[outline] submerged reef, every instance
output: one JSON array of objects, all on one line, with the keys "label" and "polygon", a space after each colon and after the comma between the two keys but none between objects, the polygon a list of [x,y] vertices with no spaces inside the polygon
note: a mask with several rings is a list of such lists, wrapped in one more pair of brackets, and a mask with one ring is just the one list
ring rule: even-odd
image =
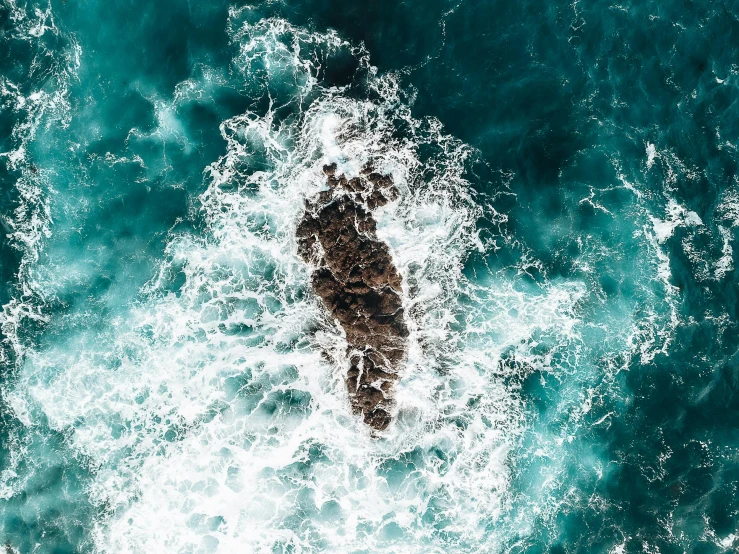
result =
[{"label": "submerged reef", "polygon": [[374,429],[383,430],[390,424],[394,385],[398,378],[398,369],[406,354],[408,331],[405,321],[401,293],[401,277],[393,263],[388,246],[376,237],[376,222],[372,215],[373,210],[397,198],[398,192],[391,177],[374,172],[371,167],[366,167],[359,177],[348,179],[343,175],[336,176],[336,163],[323,167],[328,180],[329,190],[321,192],[306,200],[306,211],[297,228],[299,256],[314,267],[311,286],[335,319],[340,323],[346,334],[348,368],[346,383],[352,407]]}]

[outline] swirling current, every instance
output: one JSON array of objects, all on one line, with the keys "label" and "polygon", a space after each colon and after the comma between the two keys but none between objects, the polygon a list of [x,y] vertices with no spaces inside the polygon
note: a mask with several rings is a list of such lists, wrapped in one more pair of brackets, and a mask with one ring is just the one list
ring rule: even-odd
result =
[{"label": "swirling current", "polygon": [[[0,544],[8,554],[117,553],[722,553],[739,551],[739,321],[736,267],[739,209],[739,2],[685,0],[525,0],[285,1],[0,0],[0,339]],[[349,177],[369,164],[393,179],[399,197],[375,212],[378,239],[387,244],[401,278],[408,343],[389,428],[376,435],[352,412],[344,382],[346,335],[310,287],[311,268],[298,254],[296,231],[307,200],[327,186],[322,168],[334,162]]]}]

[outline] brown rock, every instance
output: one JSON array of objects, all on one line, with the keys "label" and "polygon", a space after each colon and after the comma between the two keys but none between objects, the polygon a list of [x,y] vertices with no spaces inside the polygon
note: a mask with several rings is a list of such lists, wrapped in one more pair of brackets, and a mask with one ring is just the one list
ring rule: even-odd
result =
[{"label": "brown rock", "polygon": [[336,177],[336,163],[324,166],[330,190],[321,192],[306,201],[306,211],[297,229],[299,256],[316,267],[311,280],[313,289],[345,331],[348,344],[347,355],[350,367],[347,373],[346,382],[353,409],[362,414],[365,423],[378,430],[385,429],[390,424],[394,385],[399,367],[406,355],[408,331],[405,322],[401,294],[401,277],[394,265],[387,246],[376,238],[376,224],[371,211],[397,198],[398,194],[391,177],[380,175],[367,166],[360,177],[348,179],[343,175]]}]

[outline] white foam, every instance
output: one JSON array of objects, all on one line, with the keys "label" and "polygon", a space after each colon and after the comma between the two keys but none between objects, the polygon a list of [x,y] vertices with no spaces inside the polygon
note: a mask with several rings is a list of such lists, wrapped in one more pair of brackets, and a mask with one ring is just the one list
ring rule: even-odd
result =
[{"label": "white foam", "polygon": [[[36,10],[32,16],[25,9],[12,1],[7,3],[13,24],[8,39],[26,42],[41,53],[59,59],[53,73],[48,76],[43,90],[38,90],[25,97],[20,92],[21,86],[0,75],[0,104],[12,107],[16,121],[11,132],[11,150],[0,154],[10,170],[21,173],[15,184],[17,206],[11,216],[4,215],[4,223],[9,229],[7,237],[12,246],[23,253],[17,276],[18,292],[0,311],[0,323],[6,343],[21,360],[26,349],[18,336],[18,330],[27,323],[26,318],[38,321],[45,319],[42,313],[43,293],[32,272],[32,264],[37,261],[45,240],[50,237],[52,221],[49,195],[51,187],[48,171],[34,165],[29,156],[28,144],[35,139],[39,127],[68,126],[70,114],[69,84],[76,76],[79,66],[80,47],[71,37],[67,49],[53,52],[48,51],[41,36],[46,32],[60,34],[54,23],[50,7],[45,11]],[[32,65],[27,71],[27,77],[31,79],[35,69]],[[0,363],[6,362],[4,350],[0,349]]]},{"label": "white foam", "polygon": [[647,161],[646,163],[647,169],[651,169],[654,163],[655,158],[657,155],[657,153],[655,145],[651,143],[647,143],[646,147]]},{"label": "white foam", "polygon": [[731,245],[732,235],[731,231],[719,225],[718,227],[722,240],[722,255],[716,262],[714,268],[714,277],[719,280],[724,278],[726,274],[734,269],[733,264],[733,249]]},{"label": "white foam", "polygon": [[[7,394],[12,406],[31,426],[40,413],[52,428],[68,433],[73,447],[97,469],[90,496],[109,510],[95,532],[98,549],[106,552],[267,550],[282,542],[312,552],[320,542],[336,552],[364,547],[388,553],[400,539],[406,552],[429,552],[444,545],[422,519],[427,507],[449,520],[448,529],[477,544],[491,544],[480,528],[503,513],[509,481],[506,459],[522,421],[518,398],[492,373],[500,353],[483,340],[466,348],[467,336],[451,329],[459,312],[458,296],[465,284],[460,270],[466,252],[481,245],[473,224],[479,213],[460,174],[469,148],[443,134],[437,122],[414,122],[399,103],[393,77],[376,78],[372,86],[385,97],[375,103],[353,100],[317,85],[310,49],[345,47],[334,35],[312,34],[274,19],[234,31],[242,50],[235,63],[246,72],[256,58],[267,60],[273,76],[293,71],[304,113],[300,118],[274,126],[275,103],[266,115],[246,113],[220,125],[229,153],[207,170],[212,182],[199,199],[207,227],[204,237],[173,235],[158,273],[144,289],[141,302],[112,320],[102,336],[79,330],[68,341],[28,355],[15,388]],[[403,198],[378,214],[379,235],[389,243],[403,276],[412,334],[411,356],[399,391],[397,421],[381,440],[372,439],[366,427],[350,413],[343,382],[344,367],[321,357],[322,349],[341,355],[345,339],[308,290],[308,270],[296,255],[294,231],[306,197],[325,186],[320,166],[335,159],[345,172],[354,174],[371,159],[379,170],[392,173]],[[393,140],[391,115],[405,117],[418,129],[416,139],[440,147],[433,175],[424,180],[415,140]],[[200,82],[181,88],[179,97],[159,107],[160,130],[177,133],[176,102],[208,87]],[[421,456],[417,472],[408,472],[400,486],[381,467],[415,450]],[[549,326],[548,303],[570,302],[567,296],[543,300],[536,316],[520,306],[528,330]],[[266,171],[250,172],[247,164],[257,151],[270,160]],[[310,404],[287,410],[284,394],[310,395]],[[180,271],[185,282],[178,294],[168,293],[167,284]],[[313,446],[325,454],[301,470]],[[507,340],[519,341],[526,331],[523,327]],[[238,325],[252,327],[251,333],[234,330]],[[551,317],[565,317],[553,304]],[[447,460],[432,455],[437,447]]]},{"label": "white foam", "polygon": [[[561,435],[541,433],[540,455],[553,461],[532,488],[542,494],[512,514],[510,451],[518,445],[529,421],[517,387],[506,380],[529,372],[575,371],[585,354],[581,310],[589,295],[585,283],[559,279],[537,284],[526,273],[544,266],[526,251],[519,267],[467,280],[462,272],[466,256],[517,239],[505,236],[482,240],[475,223],[482,214],[502,228],[507,217],[478,204],[462,176],[471,148],[445,134],[438,121],[412,119],[394,76],[378,76],[363,49],[352,47],[333,33],[313,33],[277,19],[240,23],[248,8],[231,11],[230,34],[239,51],[233,65],[247,83],[258,83],[270,100],[268,113],[247,112],[220,125],[228,153],[206,169],[208,189],[198,198],[205,226],[201,235],[172,234],[158,269],[133,306],[115,315],[100,335],[80,327],[67,340],[29,354],[7,399],[28,426],[42,419],[68,437],[71,445],[96,470],[90,496],[106,512],[93,530],[98,552],[265,552],[290,545],[297,551],[446,552],[455,536],[470,551],[497,552],[507,537],[529,533],[538,517],[554,517],[564,499],[553,495],[564,462],[559,445],[570,444],[599,392],[584,384],[592,375],[572,375],[572,418]],[[309,269],[297,258],[294,232],[306,198],[325,186],[322,164],[335,161],[351,177],[370,160],[378,170],[392,174],[402,198],[377,212],[378,235],[389,244],[403,279],[403,293],[411,335],[408,360],[397,391],[397,418],[381,439],[374,439],[349,409],[343,379],[344,336],[309,292]],[[355,54],[375,100],[361,100],[321,85],[316,63],[338,48]],[[173,99],[158,99],[159,132],[184,141],[185,133],[176,118],[178,103],[211,90],[221,77],[203,67],[201,74],[178,86]],[[690,211],[669,208],[667,217],[643,228],[656,252],[678,224],[697,225]],[[634,329],[629,347],[654,356],[657,322],[638,328],[626,315]],[[396,120],[403,119],[411,137],[395,139]],[[301,115],[280,119],[280,109],[287,103]],[[426,161],[419,156],[423,146],[438,152]],[[182,277],[178,291],[170,290],[176,275]],[[289,404],[286,396],[311,402]],[[21,303],[5,310],[29,310]]]},{"label": "white foam", "polygon": [[739,193],[737,190],[737,180],[736,177],[732,187],[728,188],[726,192],[722,196],[721,202],[719,204],[716,209],[717,217],[731,227],[735,227],[739,226]]},{"label": "white foam", "polygon": [[663,220],[655,217],[651,217],[654,233],[659,243],[663,243],[671,237],[677,227],[682,226],[698,226],[703,225],[701,218],[694,211],[689,211],[685,208],[677,203],[674,199],[670,198],[666,210],[666,216]]}]

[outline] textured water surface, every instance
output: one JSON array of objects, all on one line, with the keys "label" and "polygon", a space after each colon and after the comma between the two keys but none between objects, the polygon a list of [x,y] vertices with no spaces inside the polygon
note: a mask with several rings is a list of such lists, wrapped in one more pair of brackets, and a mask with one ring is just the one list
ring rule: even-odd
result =
[{"label": "textured water surface", "polygon": [[[735,265],[739,219],[739,1],[466,0],[225,2],[205,1],[0,0],[0,330],[0,545],[9,553],[576,553],[725,553],[739,550],[739,321]],[[409,339],[392,425],[378,437],[352,413],[344,383],[346,338],[310,288],[311,268],[298,256],[295,232],[307,199],[326,188],[322,165],[333,162],[350,177],[369,163],[393,178],[401,197],[376,211],[378,237],[388,244],[400,275]]]}]

